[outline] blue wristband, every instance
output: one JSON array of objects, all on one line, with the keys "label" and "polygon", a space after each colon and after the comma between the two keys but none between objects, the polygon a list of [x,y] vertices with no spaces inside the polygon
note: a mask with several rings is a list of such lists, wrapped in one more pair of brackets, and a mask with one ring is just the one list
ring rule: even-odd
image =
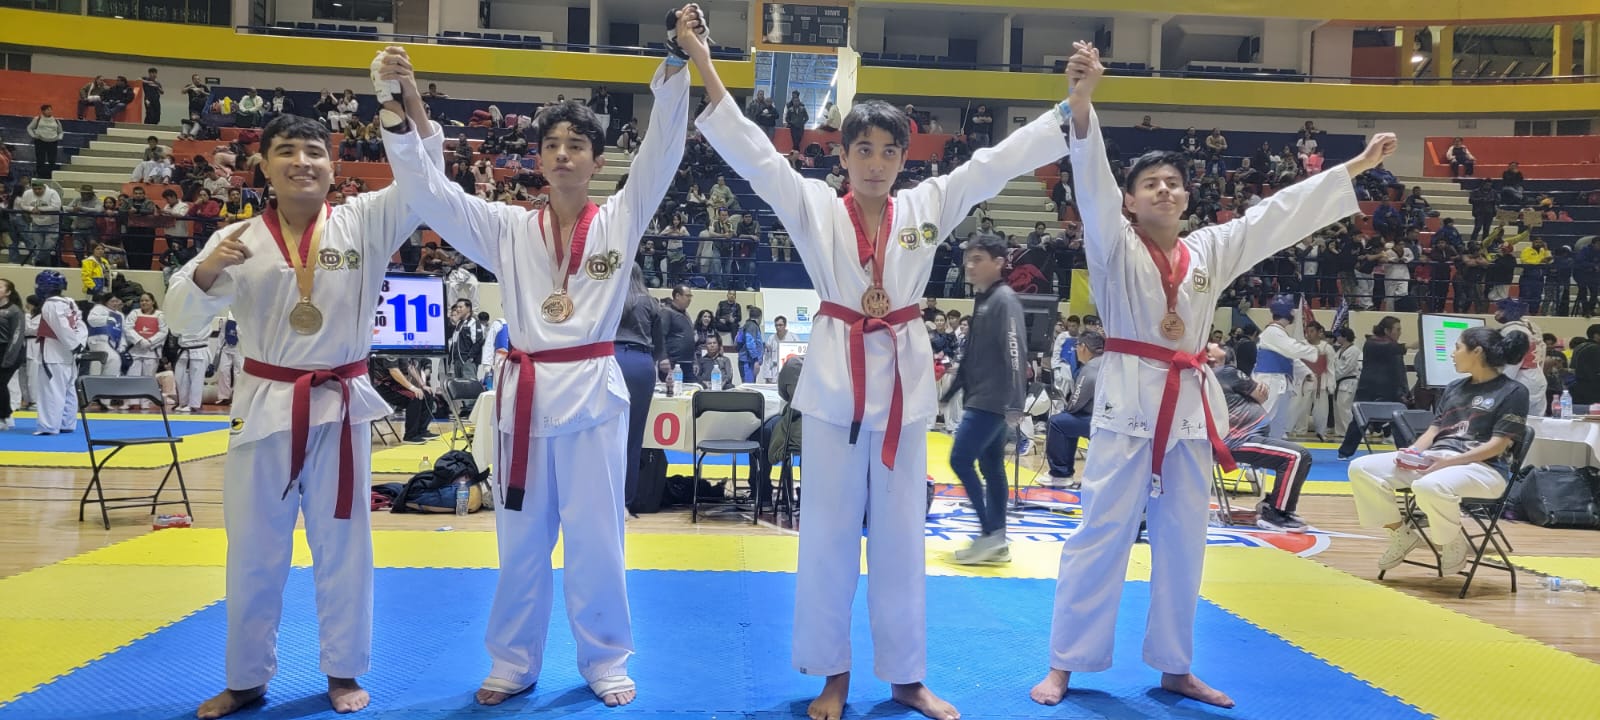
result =
[{"label": "blue wristband", "polygon": [[687,61],[674,55],[668,55],[665,59],[665,63],[671,67],[680,68],[685,66]]}]

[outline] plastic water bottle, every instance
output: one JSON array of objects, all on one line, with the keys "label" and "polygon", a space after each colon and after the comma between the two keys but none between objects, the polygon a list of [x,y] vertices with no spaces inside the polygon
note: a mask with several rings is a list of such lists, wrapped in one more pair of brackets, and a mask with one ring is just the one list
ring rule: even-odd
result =
[{"label": "plastic water bottle", "polygon": [[468,512],[470,492],[468,483],[465,478],[460,478],[455,483],[455,514],[458,516],[467,516]]},{"label": "plastic water bottle", "polygon": [[723,386],[722,378],[719,366],[713,364],[713,368],[711,372],[710,385],[711,389],[716,390],[721,390]]},{"label": "plastic water bottle", "polygon": [[1582,607],[1587,605],[1587,596],[1588,584],[1582,580],[1574,578],[1546,577],[1539,582],[1544,591],[1546,605],[1570,607]]},{"label": "plastic water bottle", "polygon": [[434,470],[434,465],[430,457],[425,455],[421,459],[418,466],[418,472],[430,472]]},{"label": "plastic water bottle", "polygon": [[1571,419],[1573,416],[1573,400],[1569,390],[1563,389],[1559,399],[1560,407],[1560,417],[1563,419]]},{"label": "plastic water bottle", "polygon": [[682,387],[683,381],[683,370],[681,365],[674,364],[671,379],[671,384],[668,389],[668,396],[672,395],[677,389]]}]

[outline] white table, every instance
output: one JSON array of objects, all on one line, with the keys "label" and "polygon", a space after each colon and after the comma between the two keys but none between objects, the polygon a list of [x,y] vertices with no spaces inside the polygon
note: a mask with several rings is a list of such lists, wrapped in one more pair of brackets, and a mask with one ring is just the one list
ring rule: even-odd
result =
[{"label": "white table", "polygon": [[[680,394],[668,397],[657,386],[658,393],[653,396],[643,444],[645,448],[692,452],[695,438],[690,426],[692,411],[691,396]],[[486,391],[478,397],[469,420],[475,429],[471,452],[480,469],[491,467],[494,458],[497,433],[493,429],[496,391]],[[699,429],[699,439],[744,439],[759,428],[759,423],[747,414],[736,415],[717,413],[703,417]],[[747,384],[737,387],[735,391],[761,393],[765,399],[766,417],[771,417],[782,410],[782,401],[774,384]]]},{"label": "white table", "polygon": [[1535,433],[1535,441],[1529,450],[1526,462],[1531,465],[1568,465],[1582,467],[1593,463],[1596,457],[1600,457],[1600,422],[1542,417],[1530,417],[1526,420]]}]

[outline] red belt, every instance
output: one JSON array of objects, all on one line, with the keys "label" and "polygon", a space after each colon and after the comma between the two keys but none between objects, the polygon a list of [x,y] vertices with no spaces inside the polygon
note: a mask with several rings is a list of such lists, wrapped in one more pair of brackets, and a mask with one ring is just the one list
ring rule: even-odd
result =
[{"label": "red belt", "polygon": [[[1105,342],[1107,352],[1130,355],[1167,364],[1168,368],[1153,438],[1152,459],[1152,475],[1158,492],[1167,442],[1179,393],[1179,383],[1183,370],[1194,370],[1199,374],[1207,365],[1206,352],[1189,353],[1135,340],[1107,338]],[[1207,437],[1212,446],[1214,458],[1228,471],[1234,471],[1236,467],[1232,456],[1213,422],[1208,394],[1202,382],[1200,396],[1206,416]]]},{"label": "red belt", "polygon": [[893,327],[921,319],[921,310],[913,305],[896,310],[881,318],[871,318],[854,309],[833,302],[823,301],[816,315],[820,317],[830,317],[849,324],[849,356],[854,406],[849,440],[853,445],[857,440],[865,409],[866,363],[865,338],[868,332],[887,332],[894,348],[893,367],[894,382],[885,439],[880,457],[885,466],[893,471],[900,437],[903,412],[903,395],[902,380],[898,365],[898,343]]},{"label": "red belt", "polygon": [[310,393],[312,388],[334,381],[340,385],[341,397],[340,421],[341,425],[339,475],[335,518],[350,519],[355,493],[354,460],[354,446],[349,417],[349,381],[367,375],[369,362],[365,358],[330,369],[306,370],[276,366],[247,357],[242,368],[245,373],[268,381],[290,383],[294,386],[291,410],[291,463],[289,483],[284,492],[285,498],[304,468],[308,442],[310,411]]},{"label": "red belt", "polygon": [[566,363],[612,356],[614,352],[614,342],[599,342],[586,345],[529,353],[513,348],[509,350],[506,363],[502,368],[501,390],[496,399],[497,428],[500,414],[500,401],[504,392],[504,374],[513,363],[517,364],[518,372],[512,436],[513,445],[504,504],[506,510],[521,511],[525,492],[530,439],[533,429],[533,405],[535,386],[535,363]]}]

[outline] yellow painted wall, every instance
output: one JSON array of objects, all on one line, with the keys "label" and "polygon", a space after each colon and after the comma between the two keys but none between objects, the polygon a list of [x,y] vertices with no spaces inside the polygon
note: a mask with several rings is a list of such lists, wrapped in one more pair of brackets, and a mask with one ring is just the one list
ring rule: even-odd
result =
[{"label": "yellow painted wall", "polygon": [[[1324,19],[1358,21],[1371,24],[1422,21],[1415,24],[1443,24],[1465,21],[1490,22],[1519,22],[1544,18],[1576,17],[1596,14],[1597,7],[1593,0],[1542,0],[1532,3],[1505,2],[1501,0],[1450,0],[1443,2],[1406,3],[1389,0],[1344,0],[1336,4],[1271,0],[1208,0],[1202,3],[1189,0],[1078,0],[1068,3],[1057,0],[1003,0],[986,5],[988,9],[1060,10],[1068,6],[1075,12],[1133,13],[1319,20]],[[870,0],[870,5],[971,6],[970,0]]]}]

